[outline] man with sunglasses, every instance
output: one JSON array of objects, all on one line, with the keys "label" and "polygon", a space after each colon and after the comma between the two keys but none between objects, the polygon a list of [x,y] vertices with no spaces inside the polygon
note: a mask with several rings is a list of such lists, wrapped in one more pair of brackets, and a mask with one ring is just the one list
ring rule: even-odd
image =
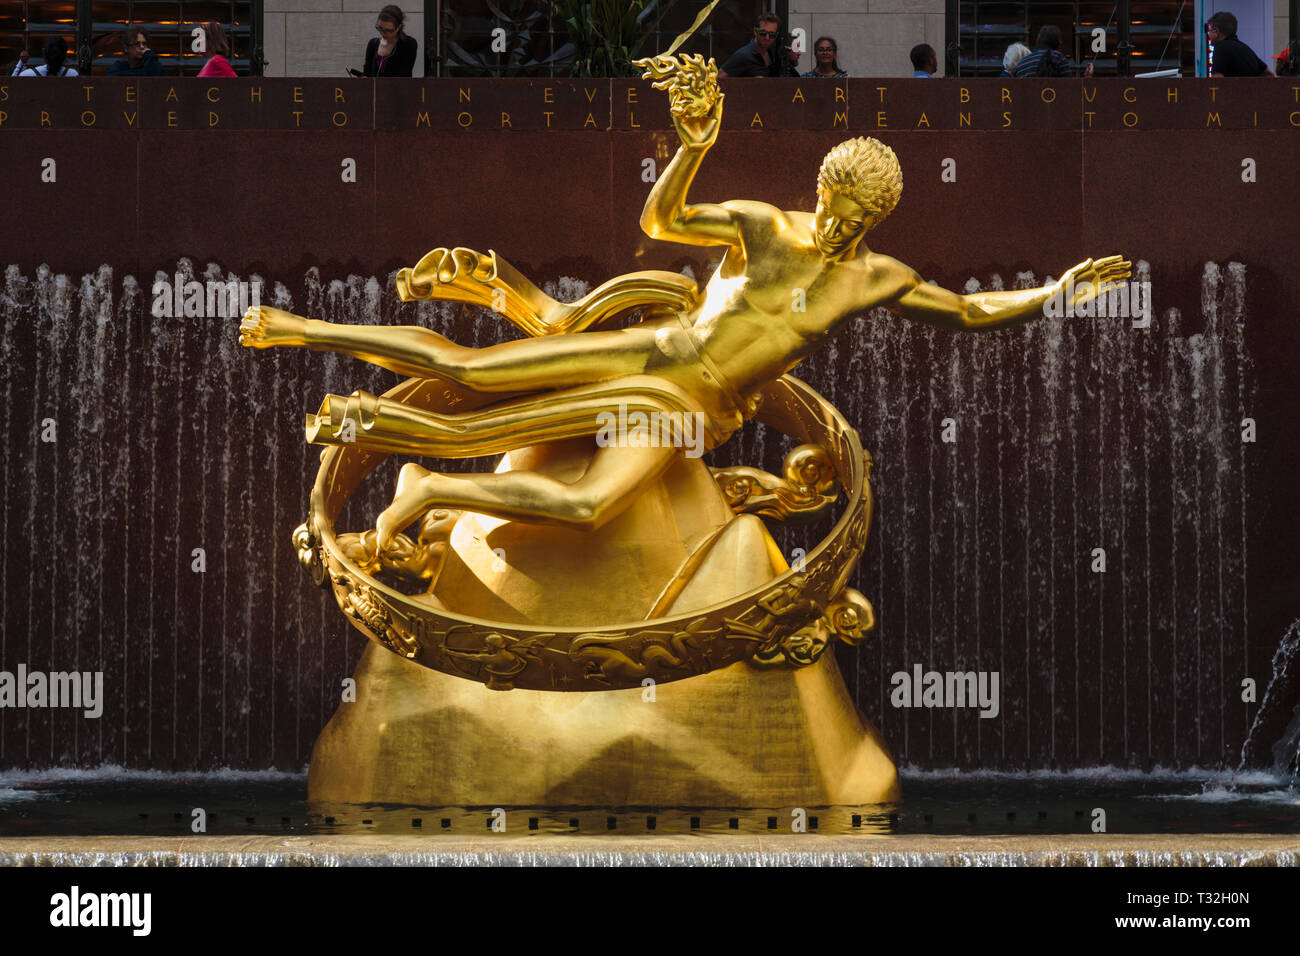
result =
[{"label": "man with sunglasses", "polygon": [[105,75],[116,76],[163,76],[164,72],[157,54],[150,48],[145,30],[137,25],[131,24],[122,31],[121,39],[126,59],[116,61],[109,65]]},{"label": "man with sunglasses", "polygon": [[751,42],[728,58],[719,70],[718,77],[767,77],[798,76],[797,66],[799,54],[784,48],[779,42],[780,20],[775,15],[765,14],[758,19]]}]

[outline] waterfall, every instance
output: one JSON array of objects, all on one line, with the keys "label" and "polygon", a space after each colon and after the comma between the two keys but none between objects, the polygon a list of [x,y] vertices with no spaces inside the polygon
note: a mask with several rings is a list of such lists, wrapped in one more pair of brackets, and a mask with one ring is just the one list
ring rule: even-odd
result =
[{"label": "waterfall", "polygon": [[[1246,269],[1239,264],[1204,264],[1199,316],[1164,308],[1145,329],[1124,318],[1056,318],[986,333],[953,333],[907,322],[882,308],[864,312],[795,371],[841,410],[872,455],[877,508],[864,559],[852,583],[876,605],[878,628],[862,647],[837,650],[850,691],[902,760],[917,766],[1043,767],[1218,764],[1246,739],[1246,712],[1223,695],[1247,660],[1250,476],[1238,426],[1253,404],[1253,364],[1244,340]],[[61,712],[0,710],[0,766],[120,764],[166,768],[301,766],[364,642],[300,572],[287,537],[304,516],[319,453],[302,442],[302,420],[327,392],[385,391],[398,376],[328,352],[242,350],[236,343],[237,320],[154,316],[149,282],[107,266],[79,278],[7,267],[0,296],[5,500],[0,508],[1,664],[104,671],[109,706],[94,724]],[[515,334],[488,312],[451,303],[398,303],[391,275],[334,277],[316,266],[263,292],[261,301],[338,323],[425,325],[466,344],[483,346]],[[919,663],[942,670],[999,670],[1005,699],[998,721],[890,707],[889,675]],[[752,424],[709,460],[778,469],[792,442]],[[368,524],[390,495],[397,462],[390,459],[347,505],[340,526]],[[813,548],[831,527],[827,520],[772,531],[784,554]],[[183,258],[155,280],[258,281]],[[1040,279],[1023,273],[972,278],[964,291],[1034,287]],[[575,299],[591,288],[585,280],[556,276],[542,286],[559,299]],[[447,462],[450,471],[483,470],[484,461]],[[1134,277],[1163,291],[1141,261]],[[1092,571],[1095,549],[1105,551],[1106,572]],[[42,440],[44,421],[55,422],[56,440]],[[201,547],[207,570],[191,570]]]}]

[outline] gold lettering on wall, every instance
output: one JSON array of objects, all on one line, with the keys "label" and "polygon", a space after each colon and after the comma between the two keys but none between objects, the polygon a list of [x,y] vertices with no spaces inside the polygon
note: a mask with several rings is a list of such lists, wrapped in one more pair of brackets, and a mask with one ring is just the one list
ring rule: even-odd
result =
[{"label": "gold lettering on wall", "polygon": [[457,119],[458,124],[463,128],[468,128],[473,124],[472,115],[468,112],[462,112],[458,114]]}]

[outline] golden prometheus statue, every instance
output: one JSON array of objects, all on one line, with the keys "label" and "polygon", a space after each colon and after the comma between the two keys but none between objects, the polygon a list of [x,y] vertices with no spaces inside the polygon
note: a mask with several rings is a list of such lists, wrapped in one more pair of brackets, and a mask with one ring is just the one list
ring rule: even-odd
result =
[{"label": "golden prometheus statue", "polygon": [[[1047,288],[961,296],[924,281],[908,266],[867,248],[863,239],[899,202],[903,180],[894,152],[874,138],[851,139],[831,149],[820,166],[816,212],[784,211],[760,201],[687,203],[689,186],[720,130],[723,102],[713,61],[665,56],[638,62],[669,98],[680,147],[646,199],[640,225],[651,238],[722,248],[722,261],[702,291],[682,274],[639,272],[613,278],[574,303],[555,302],[493,252],[438,248],[396,276],[400,298],[454,300],[491,308],[530,336],[480,349],[462,347],[427,328],[335,325],[258,305],[240,324],[241,345],[336,351],[412,377],[384,395],[328,395],[306,424],[307,440],[332,447],[324,451],[307,522],[293,533],[300,559],[319,584],[330,586],[348,619],[373,640],[357,670],[357,701],[343,703],[313,752],[308,792],[313,799],[350,802],[768,806],[876,802],[898,799],[897,775],[883,743],[852,705],[828,648],[833,637],[856,645],[874,623],[869,603],[847,584],[864,547],[870,518],[869,458],[838,411],[788,373],[856,313],[877,306],[949,329],[991,329],[1037,317],[1050,296],[1073,293],[1075,305],[1129,276],[1129,263],[1116,256],[1080,263]],[[392,454],[438,457],[504,456],[493,473],[448,474],[406,462],[391,503],[369,531],[335,534],[334,522],[366,474]],[[748,467],[709,469],[699,460],[753,417],[799,441],[779,476]],[[801,520],[824,513],[844,490],[848,505],[826,539],[790,568],[757,516]]]}]

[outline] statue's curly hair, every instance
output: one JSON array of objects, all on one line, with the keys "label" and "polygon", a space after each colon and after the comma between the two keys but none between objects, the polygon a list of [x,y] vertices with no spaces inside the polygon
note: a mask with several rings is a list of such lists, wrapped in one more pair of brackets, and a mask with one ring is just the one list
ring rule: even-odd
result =
[{"label": "statue's curly hair", "polygon": [[834,147],[825,157],[818,175],[819,184],[842,194],[873,215],[878,223],[888,216],[901,198],[902,180],[901,168],[892,149],[874,138],[857,138],[845,141]]}]

